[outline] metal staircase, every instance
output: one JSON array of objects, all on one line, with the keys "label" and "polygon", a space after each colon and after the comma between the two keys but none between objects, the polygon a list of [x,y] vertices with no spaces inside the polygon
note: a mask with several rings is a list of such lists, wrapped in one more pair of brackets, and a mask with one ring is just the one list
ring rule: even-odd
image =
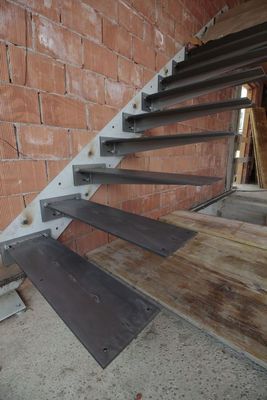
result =
[{"label": "metal staircase", "polygon": [[3,262],[7,265],[16,262],[78,338],[95,358],[103,368],[107,366],[156,314],[160,308],[149,299],[115,279],[56,240],[73,218],[165,257],[170,255],[196,234],[192,231],[103,205],[88,201],[101,184],[115,184],[211,185],[221,177],[211,177],[121,169],[116,168],[124,155],[138,152],[210,141],[236,135],[231,132],[210,132],[157,136],[142,136],[149,129],[215,113],[252,107],[251,101],[247,98],[172,108],[167,108],[188,99],[217,90],[265,78],[263,70],[258,65],[267,59],[267,23],[210,42],[189,52],[184,50],[178,53],[110,123],[72,161],[6,229],[0,236],[0,248]]}]

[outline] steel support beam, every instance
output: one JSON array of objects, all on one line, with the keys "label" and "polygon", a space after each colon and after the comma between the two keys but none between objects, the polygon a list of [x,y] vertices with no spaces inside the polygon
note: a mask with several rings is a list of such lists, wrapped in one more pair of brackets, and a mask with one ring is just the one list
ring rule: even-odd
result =
[{"label": "steel support beam", "polygon": [[101,166],[99,167],[93,167],[90,165],[77,165],[73,167],[74,183],[75,186],[90,184],[145,184],[168,185],[187,185],[200,186],[213,184],[221,179],[217,177],[203,176],[188,175],[173,173],[168,173],[145,171],[124,169],[106,168]]},{"label": "steel support beam", "polygon": [[149,129],[182,121],[226,111],[237,109],[248,108],[254,104],[247,98],[233,100],[213,103],[206,103],[192,106],[153,112],[133,115],[123,113],[123,130],[127,132],[141,133]]},{"label": "steel support beam", "polygon": [[153,111],[176,104],[185,100],[209,93],[210,92],[233,86],[242,85],[242,84],[258,80],[266,77],[264,70],[260,67],[245,71],[229,73],[223,76],[218,77],[175,88],[159,92],[149,95],[142,93],[142,110],[147,111]]},{"label": "steel support beam", "polygon": [[[168,256],[182,246],[196,234],[193,231],[178,227],[142,216],[130,213],[125,211],[89,201],[76,199],[55,202],[50,198],[46,207],[53,211],[61,214],[61,217],[66,216],[81,221],[101,230],[123,239],[162,256]],[[56,218],[60,218],[59,214]]]},{"label": "steel support beam", "polygon": [[245,41],[251,38],[261,34],[267,31],[267,22],[262,23],[243,30],[229,34],[225,36],[218,39],[212,40],[198,47],[192,48],[188,53],[188,59],[194,60],[200,58],[203,56],[212,57],[225,51],[229,45],[239,45]]},{"label": "steel support beam", "polygon": [[40,236],[23,242],[9,249],[9,255],[22,269],[63,321],[102,367],[105,368],[137,335],[155,316],[159,312],[159,308],[150,300],[103,271],[74,252],[59,242],[49,237]]},{"label": "steel support beam", "polygon": [[210,79],[213,77],[217,77],[221,74],[225,73],[232,70],[253,65],[258,65],[267,60],[267,46],[260,48],[241,55],[232,57],[225,60],[217,61],[214,62],[209,60],[208,64],[199,68],[194,71],[185,71],[171,75],[167,77],[160,79],[160,88],[164,89],[165,88],[179,87],[206,79]]},{"label": "steel support beam", "polygon": [[152,136],[142,137],[138,138],[122,139],[106,137],[100,137],[100,156],[109,156],[113,155],[120,156],[140,152],[171,147],[182,146],[196,143],[205,142],[222,138],[227,137],[231,137],[235,135],[233,132],[201,132],[203,133],[180,134],[174,135]]},{"label": "steel support beam", "polygon": [[[235,42],[231,42],[226,45],[219,47],[219,46],[211,51],[204,51],[197,57],[189,57],[184,61],[180,63],[176,63],[174,68],[177,73],[181,73],[183,71],[192,71],[201,67],[207,65],[211,62],[225,60],[234,56],[239,56],[247,53],[247,52],[267,45],[267,26],[264,30],[250,37],[244,37],[240,40]],[[205,48],[205,45],[201,46]]]}]

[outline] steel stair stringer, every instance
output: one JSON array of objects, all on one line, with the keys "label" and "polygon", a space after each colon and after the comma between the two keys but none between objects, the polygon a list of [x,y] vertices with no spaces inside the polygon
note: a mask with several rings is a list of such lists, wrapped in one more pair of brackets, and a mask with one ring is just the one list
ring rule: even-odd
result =
[{"label": "steel stair stringer", "polygon": [[[80,152],[35,198],[9,225],[0,235],[0,244],[4,242],[49,229],[53,238],[56,240],[67,227],[72,220],[69,218],[62,218],[58,220],[53,220],[43,223],[40,211],[40,200],[52,197],[57,197],[71,195],[79,193],[82,199],[90,199],[101,185],[97,184],[84,185],[78,187],[73,185],[73,175],[72,173],[73,165],[96,164],[103,162],[103,158],[100,154],[100,137],[111,138],[135,138],[141,136],[133,133],[124,132],[122,126],[123,114],[137,114],[142,113],[142,93],[152,94],[158,91],[158,80],[159,76],[167,77],[172,74],[172,68],[173,62],[182,62],[185,58],[185,46],[142,88],[96,136]],[[109,167],[114,168],[119,165],[124,156],[111,155],[105,158],[105,164]],[[204,29],[213,24],[214,20],[213,18],[204,28]]]},{"label": "steel stair stringer", "polygon": [[[172,60],[176,60],[178,62],[184,59],[184,48],[177,53],[175,57],[166,64],[145,86],[140,92],[133,97],[129,102],[80,152],[36,197],[10,224],[0,235],[0,243],[22,236],[36,233],[50,228],[52,238],[57,239],[67,227],[72,220],[69,218],[63,218],[57,221],[42,222],[40,210],[40,200],[51,197],[71,195],[79,192],[83,199],[90,199],[101,185],[97,184],[77,187],[73,186],[73,176],[72,171],[73,165],[90,164],[98,164],[104,161],[100,154],[100,137],[131,138],[138,137],[139,135],[124,132],[122,128],[122,117],[123,113],[133,114],[142,112],[141,107],[141,95],[143,91],[150,94],[157,92],[158,82],[158,76],[161,75],[167,76],[171,71]],[[112,156],[105,157],[105,162],[108,167],[116,168],[124,157]]]},{"label": "steel stair stringer", "polygon": [[[118,281],[56,240],[73,219],[79,220],[115,235],[163,256],[168,256],[180,246],[196,235],[194,231],[178,227],[88,201],[101,185],[93,181],[74,184],[73,173],[78,166],[77,172],[85,174],[99,182],[111,175],[116,179],[125,180],[131,173],[131,178],[145,183],[168,179],[171,184],[187,184],[182,179],[188,180],[188,176],[165,174],[155,174],[144,171],[131,171],[123,170],[115,171],[124,156],[116,154],[107,154],[104,159],[107,170],[92,170],[92,166],[103,163],[101,152],[101,138],[110,139],[123,139],[140,138],[138,133],[123,131],[123,116],[128,115],[127,119],[142,119],[142,93],[150,95],[158,91],[159,76],[165,78],[172,74],[172,65],[185,59],[185,48],[182,48],[145,86],[95,137],[40,193],[0,235],[0,252],[2,256],[2,262],[6,265],[17,262],[33,283],[68,326],[95,358],[102,367],[107,366],[156,314],[159,310],[155,304],[132,288]],[[219,178],[190,176],[191,184],[211,183]],[[241,99],[239,106],[250,106],[250,102]],[[86,166],[87,170],[82,170],[80,166]],[[201,135],[204,141],[209,137]]]}]

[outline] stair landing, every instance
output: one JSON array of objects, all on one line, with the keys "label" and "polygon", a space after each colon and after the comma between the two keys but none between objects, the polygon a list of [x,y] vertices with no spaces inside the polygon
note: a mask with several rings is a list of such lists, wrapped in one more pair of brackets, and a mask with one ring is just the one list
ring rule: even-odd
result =
[{"label": "stair landing", "polygon": [[263,241],[267,239],[267,229],[257,227],[259,231],[255,233],[255,225],[226,220],[217,217],[203,216],[199,218],[200,214],[180,211],[167,215],[163,220],[181,227],[188,222],[188,226],[198,234],[167,259],[163,259],[159,256],[122,241],[117,240],[88,254],[90,260],[134,287],[153,298],[162,305],[234,348],[248,356],[262,366],[267,367],[267,323],[266,319],[267,309],[267,246],[263,246]]}]

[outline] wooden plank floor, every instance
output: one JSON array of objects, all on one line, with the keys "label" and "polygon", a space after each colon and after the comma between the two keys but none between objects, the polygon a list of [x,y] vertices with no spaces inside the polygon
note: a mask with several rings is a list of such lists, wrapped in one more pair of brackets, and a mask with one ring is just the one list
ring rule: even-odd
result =
[{"label": "wooden plank floor", "polygon": [[264,227],[253,224],[240,221],[223,218],[217,218],[219,217],[198,213],[194,213],[180,210],[172,213],[166,216],[162,217],[162,220],[169,223],[173,223],[181,227],[185,227],[192,230],[228,239],[252,246],[267,250],[267,227]]},{"label": "wooden plank floor", "polygon": [[[184,212],[179,223],[179,212],[175,212],[163,219],[184,227],[187,213],[188,223],[187,227],[198,231],[197,235],[170,257],[163,258],[121,240],[116,240],[88,254],[88,258],[106,270],[153,298],[164,306],[233,347],[245,353],[251,358],[267,368],[267,262],[266,229],[258,236],[252,225],[233,221],[233,226],[229,226],[229,220],[222,220],[212,216],[213,222],[208,230],[207,220],[200,222],[197,217],[201,214]],[[256,227],[261,232],[262,227]]]}]

